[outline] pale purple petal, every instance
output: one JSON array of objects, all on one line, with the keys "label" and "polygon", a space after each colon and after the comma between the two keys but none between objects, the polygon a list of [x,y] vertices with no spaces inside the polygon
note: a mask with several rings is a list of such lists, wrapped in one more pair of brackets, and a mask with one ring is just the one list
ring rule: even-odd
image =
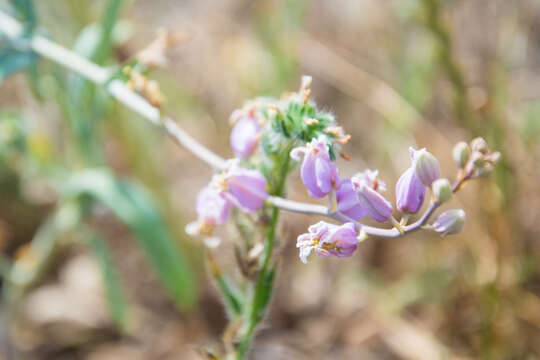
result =
[{"label": "pale purple petal", "polygon": [[366,210],[362,208],[360,204],[356,192],[352,189],[351,179],[343,179],[340,183],[340,188],[336,191],[336,195],[338,211],[350,218],[354,220],[357,220],[363,217],[367,214]]},{"label": "pale purple petal", "polygon": [[305,155],[301,167],[301,178],[308,191],[309,195],[314,198],[320,198],[326,196],[332,189],[340,187],[337,167],[330,159],[326,137],[321,135],[318,139],[314,139],[305,147],[294,148],[290,155],[294,159],[299,160],[302,154]]},{"label": "pale purple petal", "polygon": [[315,163],[316,157],[312,153],[308,153],[305,157],[301,169],[301,177],[303,182],[307,189],[310,196],[314,198],[319,198],[324,197],[327,193],[322,192],[317,183],[317,178],[316,174]]},{"label": "pale purple petal", "polygon": [[455,234],[461,232],[464,226],[466,218],[465,212],[461,209],[453,209],[442,213],[434,222],[432,226],[434,230],[443,236]]},{"label": "pale purple petal", "polygon": [[207,186],[199,192],[196,203],[196,210],[198,217],[208,224],[221,225],[227,221],[230,213],[230,203],[211,186]]},{"label": "pale purple petal", "polygon": [[396,200],[397,209],[402,212],[415,213],[421,208],[425,197],[426,188],[417,176],[414,166],[412,166],[404,172],[399,179],[396,185],[396,194],[397,202]]},{"label": "pale purple petal", "polygon": [[262,206],[264,202],[268,197],[266,190],[266,180],[258,171],[250,170],[244,170],[244,173],[230,174],[227,178],[228,191],[226,193],[230,199],[238,207],[247,212],[251,212],[259,210]]},{"label": "pale purple petal", "polygon": [[317,186],[322,193],[326,194],[330,192],[332,188],[332,176],[331,163],[325,160],[321,157],[317,157],[315,161],[315,175]]},{"label": "pale purple petal", "polygon": [[387,200],[380,194],[371,188],[363,184],[357,191],[359,201],[360,205],[364,208],[369,216],[374,220],[378,222],[384,222],[388,220],[392,215],[393,208],[391,203]]},{"label": "pale purple petal", "polygon": [[240,158],[249,157],[255,150],[259,139],[260,127],[256,119],[248,116],[244,116],[239,119],[234,126],[231,133],[230,140],[231,146],[236,156]]}]

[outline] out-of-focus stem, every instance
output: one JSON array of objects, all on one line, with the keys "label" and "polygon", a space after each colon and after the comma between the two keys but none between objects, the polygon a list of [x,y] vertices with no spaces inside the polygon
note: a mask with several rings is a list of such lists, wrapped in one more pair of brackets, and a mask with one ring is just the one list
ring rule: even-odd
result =
[{"label": "out-of-focus stem", "polygon": [[453,57],[452,38],[450,33],[444,24],[441,14],[441,0],[423,0],[422,2],[425,15],[425,20],[426,26],[432,33],[437,43],[438,51],[437,55],[438,61],[453,88],[454,98],[454,109],[456,117],[468,128],[475,128],[474,115],[467,97],[467,88],[464,76],[459,66]]}]

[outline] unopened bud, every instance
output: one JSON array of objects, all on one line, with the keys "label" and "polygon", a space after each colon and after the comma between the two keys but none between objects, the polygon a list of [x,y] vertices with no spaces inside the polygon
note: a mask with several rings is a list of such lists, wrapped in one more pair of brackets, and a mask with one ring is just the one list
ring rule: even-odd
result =
[{"label": "unopened bud", "polygon": [[470,155],[470,150],[468,144],[462,141],[461,141],[454,146],[453,151],[453,156],[454,160],[459,168],[464,168],[467,163],[469,159]]},{"label": "unopened bud", "polygon": [[416,173],[421,182],[427,187],[430,187],[432,183],[440,177],[440,166],[438,160],[430,153],[426,149],[416,150],[411,150],[413,153],[413,159],[415,166]]},{"label": "unopened bud", "polygon": [[448,179],[442,178],[435,180],[432,185],[432,188],[433,194],[436,200],[440,203],[442,203],[448,201],[452,196],[452,190],[451,185]]},{"label": "unopened bud", "polygon": [[465,212],[461,209],[452,209],[454,210],[449,210],[441,214],[435,221],[432,225],[432,228],[442,236],[456,234],[462,231],[465,223],[466,216]]}]

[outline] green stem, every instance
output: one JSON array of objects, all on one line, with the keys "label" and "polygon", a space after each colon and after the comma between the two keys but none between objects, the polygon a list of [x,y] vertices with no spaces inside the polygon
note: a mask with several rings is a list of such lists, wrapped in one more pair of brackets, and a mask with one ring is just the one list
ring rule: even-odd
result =
[{"label": "green stem", "polygon": [[[245,319],[245,325],[243,333],[236,351],[235,359],[240,360],[245,359],[248,350],[252,341],[255,329],[263,318],[272,295],[276,269],[269,264],[272,257],[275,244],[276,231],[279,215],[279,208],[272,206],[270,220],[264,227],[264,251],[260,268],[254,288],[252,299],[247,308],[247,315]],[[272,195],[283,196],[286,179],[288,173],[290,157],[289,158],[290,149],[284,152],[278,172],[278,182],[275,188],[271,191]]]},{"label": "green stem", "polygon": [[465,127],[472,129],[476,127],[475,117],[467,96],[467,89],[465,77],[460,67],[453,57],[453,47],[452,38],[450,33],[444,24],[442,17],[441,0],[425,0],[422,2],[425,15],[426,27],[430,30],[437,44],[438,51],[437,58],[440,65],[452,86],[454,95],[454,110],[455,114]]}]

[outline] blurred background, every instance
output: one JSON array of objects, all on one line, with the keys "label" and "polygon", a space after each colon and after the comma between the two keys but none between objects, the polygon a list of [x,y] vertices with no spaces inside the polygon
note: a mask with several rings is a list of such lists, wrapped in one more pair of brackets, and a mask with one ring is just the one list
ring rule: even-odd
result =
[{"label": "blurred background", "polygon": [[[491,178],[472,182],[451,201],[450,208],[464,207],[468,223],[460,235],[444,238],[423,231],[402,239],[368,239],[350,259],[313,258],[307,266],[299,262],[295,240],[316,218],[282,212],[279,242],[280,273],[270,309],[252,348],[251,359],[540,359],[540,2],[533,0],[256,0],[153,0],[51,0],[34,2],[38,32],[104,66],[124,65],[156,38],[162,28],[174,31],[177,38],[166,66],[149,72],[148,78],[156,81],[163,96],[161,108],[193,136],[222,156],[230,157],[228,116],[248,99],[263,95],[275,96],[298,89],[302,74],[313,75],[312,98],[324,109],[332,111],[353,140],[344,148],[351,161],[339,160],[340,172],[346,176],[367,168],[379,168],[392,196],[397,177],[409,166],[408,146],[427,147],[441,162],[444,177],[456,176],[450,150],[457,141],[483,136],[503,157]],[[143,119],[114,101],[100,88],[54,64],[27,53],[10,54],[8,47],[0,50],[0,265],[2,302],[0,309],[0,359],[201,359],[200,351],[218,351],[227,320],[213,282],[206,274],[201,240],[188,238],[183,227],[195,218],[194,199],[211,175],[211,169]],[[233,253],[234,236],[224,228],[218,260],[233,278],[241,279]],[[298,175],[292,175],[287,197],[310,202]],[[29,0],[11,2],[24,17]],[[10,8],[9,1],[0,1],[2,9]]]}]

